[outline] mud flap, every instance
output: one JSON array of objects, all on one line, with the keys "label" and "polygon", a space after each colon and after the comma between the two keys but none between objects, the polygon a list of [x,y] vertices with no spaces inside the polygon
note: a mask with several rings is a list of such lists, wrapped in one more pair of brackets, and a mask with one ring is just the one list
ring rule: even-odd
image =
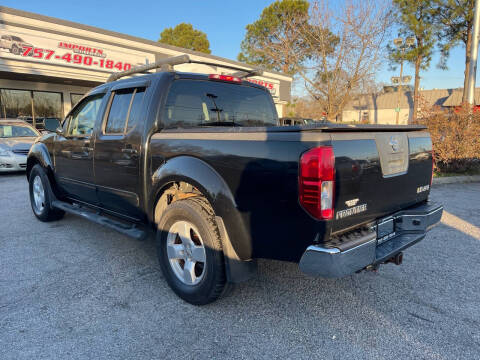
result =
[{"label": "mud flap", "polygon": [[257,263],[256,259],[253,259],[246,261],[241,260],[236,253],[231,243],[222,218],[218,216],[215,217],[221,238],[224,255],[227,280],[230,283],[238,283],[246,281],[255,276],[257,272]]}]

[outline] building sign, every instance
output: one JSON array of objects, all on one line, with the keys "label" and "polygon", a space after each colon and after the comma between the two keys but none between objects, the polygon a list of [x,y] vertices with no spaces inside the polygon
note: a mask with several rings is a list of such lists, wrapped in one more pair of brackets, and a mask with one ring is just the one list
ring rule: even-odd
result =
[{"label": "building sign", "polygon": [[253,83],[266,87],[270,92],[273,98],[278,98],[279,94],[279,84],[277,84],[260,79],[252,78],[247,78],[246,80],[252,83]]},{"label": "building sign", "polygon": [[139,52],[101,44],[97,44],[91,41],[71,38],[49,33],[43,33],[38,31],[16,27],[4,25],[0,27],[0,57],[5,58],[19,60],[25,60],[48,64],[70,66],[106,72],[112,72],[128,70],[133,66],[146,63],[154,60],[153,54]]}]

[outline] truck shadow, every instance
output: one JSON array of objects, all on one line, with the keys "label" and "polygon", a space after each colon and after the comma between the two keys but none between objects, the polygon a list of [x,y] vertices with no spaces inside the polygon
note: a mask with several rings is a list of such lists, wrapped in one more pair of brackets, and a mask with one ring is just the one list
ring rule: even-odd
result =
[{"label": "truck shadow", "polygon": [[[259,262],[259,276],[248,283],[238,285],[234,293],[228,297],[200,310],[210,314],[221,308],[228,312],[227,316],[248,323],[247,327],[255,327],[259,320],[255,318],[261,314],[262,321],[279,328],[288,328],[293,334],[297,331],[311,339],[315,338],[313,334],[339,337],[350,346],[368,354],[376,345],[379,334],[388,333],[395,340],[391,347],[399,350],[398,343],[403,343],[414,348],[416,355],[425,358],[443,358],[449,345],[442,350],[433,345],[434,336],[443,343],[468,348],[472,346],[470,331],[476,331],[480,325],[480,316],[477,306],[478,294],[476,278],[480,267],[473,254],[465,258],[465,251],[479,250],[478,240],[446,225],[440,225],[422,242],[406,253],[406,260],[402,266],[384,265],[377,273],[365,272],[340,279],[323,279],[304,276],[299,270],[297,264],[263,260]],[[458,254],[450,254],[447,243],[453,238],[462,239]],[[472,267],[467,275],[459,265],[472,260]],[[442,329],[459,329],[453,333]]]}]

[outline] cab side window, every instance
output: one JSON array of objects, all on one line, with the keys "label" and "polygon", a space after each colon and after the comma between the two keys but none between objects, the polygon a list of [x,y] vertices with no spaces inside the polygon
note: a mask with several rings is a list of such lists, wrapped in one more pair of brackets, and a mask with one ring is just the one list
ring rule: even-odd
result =
[{"label": "cab side window", "polygon": [[136,125],[142,121],[142,106],[145,92],[145,88],[137,88],[132,101],[132,102],[129,115],[128,118],[127,128],[127,132],[134,128]]},{"label": "cab side window", "polygon": [[122,135],[134,128],[137,123],[141,120],[141,112],[145,88],[132,88],[128,89],[123,89],[114,92],[105,126],[104,133],[108,135]]},{"label": "cab side window", "polygon": [[133,89],[128,89],[126,90],[118,91],[114,93],[106,124],[104,134],[123,134],[124,132],[128,112],[132,98],[133,93]]},{"label": "cab side window", "polygon": [[89,136],[93,131],[96,119],[97,119],[104,94],[96,95],[87,98],[78,105],[70,116],[70,118],[67,135],[72,136]]}]

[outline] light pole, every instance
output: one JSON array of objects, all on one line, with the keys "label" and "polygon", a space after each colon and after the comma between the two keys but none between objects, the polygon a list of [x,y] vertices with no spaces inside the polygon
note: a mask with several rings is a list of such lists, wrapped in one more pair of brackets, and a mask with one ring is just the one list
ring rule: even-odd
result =
[{"label": "light pole", "polygon": [[404,42],[404,38],[397,38],[393,41],[395,46],[399,49],[401,53],[400,62],[400,77],[392,77],[392,84],[398,84],[397,97],[397,106],[395,110],[396,114],[396,124],[399,125],[400,103],[400,99],[402,95],[402,85],[409,82],[411,78],[410,76],[403,77],[403,63],[406,49],[414,47],[415,43],[415,37],[407,37]]},{"label": "light pole", "polygon": [[475,3],[474,20],[472,34],[472,42],[470,54],[470,69],[468,81],[467,94],[467,102],[471,105],[475,106],[475,90],[476,72],[477,66],[478,48],[479,42],[480,20],[480,4],[479,0],[476,0]]}]

